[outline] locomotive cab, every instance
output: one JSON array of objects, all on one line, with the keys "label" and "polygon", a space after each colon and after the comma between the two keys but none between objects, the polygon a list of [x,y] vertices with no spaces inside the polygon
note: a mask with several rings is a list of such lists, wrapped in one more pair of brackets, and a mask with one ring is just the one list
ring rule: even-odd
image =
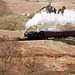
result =
[{"label": "locomotive cab", "polygon": [[28,37],[28,35],[27,30],[24,34],[24,37]]}]

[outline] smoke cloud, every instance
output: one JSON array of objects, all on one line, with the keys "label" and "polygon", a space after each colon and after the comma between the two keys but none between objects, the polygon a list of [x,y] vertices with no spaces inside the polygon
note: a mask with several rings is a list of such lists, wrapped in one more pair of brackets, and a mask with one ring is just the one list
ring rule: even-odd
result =
[{"label": "smoke cloud", "polygon": [[59,14],[51,13],[43,12],[35,14],[33,18],[28,21],[25,26],[26,28],[27,29],[31,27],[33,27],[40,24],[42,25],[43,24],[47,24],[47,27],[51,27],[57,25],[57,24],[64,25],[68,23],[70,23],[75,26],[75,12],[72,8],[71,10],[68,9],[64,10],[63,16],[61,12]]}]

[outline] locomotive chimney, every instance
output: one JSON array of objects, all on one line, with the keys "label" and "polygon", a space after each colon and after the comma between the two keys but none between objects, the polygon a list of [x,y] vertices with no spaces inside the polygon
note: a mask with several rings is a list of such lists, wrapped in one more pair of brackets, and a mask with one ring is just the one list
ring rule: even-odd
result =
[{"label": "locomotive chimney", "polygon": [[28,36],[27,35],[27,29],[25,29],[24,37]]},{"label": "locomotive chimney", "polygon": [[39,28],[36,28],[36,31],[39,32]]},{"label": "locomotive chimney", "polygon": [[25,32],[27,32],[27,29],[25,29]]}]

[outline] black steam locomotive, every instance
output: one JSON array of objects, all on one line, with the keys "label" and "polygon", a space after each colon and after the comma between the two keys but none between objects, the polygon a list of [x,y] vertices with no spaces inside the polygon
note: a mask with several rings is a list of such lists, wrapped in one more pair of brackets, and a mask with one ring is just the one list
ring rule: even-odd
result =
[{"label": "black steam locomotive", "polygon": [[45,31],[35,32],[37,31],[26,32],[24,33],[24,37],[27,37],[27,39],[47,39],[52,37],[57,38],[66,38],[70,36],[71,36],[75,37],[75,30],[71,30],[73,31]]}]

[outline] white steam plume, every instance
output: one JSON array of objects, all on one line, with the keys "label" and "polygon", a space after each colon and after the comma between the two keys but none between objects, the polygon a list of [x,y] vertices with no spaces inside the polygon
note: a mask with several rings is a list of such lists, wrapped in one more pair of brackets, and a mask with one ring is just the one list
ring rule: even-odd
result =
[{"label": "white steam plume", "polygon": [[74,25],[75,23],[75,12],[72,8],[72,10],[67,9],[65,10],[64,11],[63,16],[61,13],[57,14],[44,12],[39,13],[35,14],[33,18],[28,21],[25,26],[26,28],[27,29],[34,26],[35,25],[41,24],[45,24],[50,25],[47,27],[51,26],[58,25],[56,24],[64,25],[68,23],[70,23]]}]

